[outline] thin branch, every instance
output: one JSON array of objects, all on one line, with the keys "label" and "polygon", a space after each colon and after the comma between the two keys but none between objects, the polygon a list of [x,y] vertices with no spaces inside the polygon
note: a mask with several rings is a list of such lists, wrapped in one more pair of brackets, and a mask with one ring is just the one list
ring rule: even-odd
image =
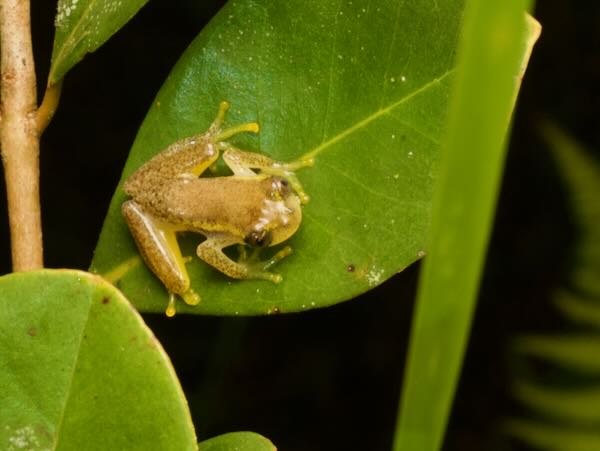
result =
[{"label": "thin branch", "polygon": [[0,89],[2,122],[0,128],[0,135],[7,193],[13,267],[13,271],[22,271],[43,267],[43,256],[41,222],[39,195],[39,136],[36,118],[36,83],[31,41],[30,18],[30,4],[28,0],[0,0],[0,43],[1,49],[0,70],[1,84]]}]

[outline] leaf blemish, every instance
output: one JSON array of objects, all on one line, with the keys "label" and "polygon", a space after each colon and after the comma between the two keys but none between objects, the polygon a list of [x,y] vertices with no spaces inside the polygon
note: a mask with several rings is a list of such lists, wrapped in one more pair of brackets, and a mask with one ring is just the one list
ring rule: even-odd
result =
[{"label": "leaf blemish", "polygon": [[108,297],[104,297],[101,302],[103,302],[101,303],[105,305],[108,304],[110,302],[110,298]]},{"label": "leaf blemish", "polygon": [[35,327],[31,327],[27,330],[27,334],[32,337],[36,336],[37,334],[37,329]]},{"label": "leaf blemish", "polygon": [[32,426],[25,426],[15,430],[13,435],[8,438],[10,445],[9,449],[39,449],[41,445],[38,437],[35,430]]},{"label": "leaf blemish", "polygon": [[373,266],[366,275],[366,278],[368,283],[371,287],[378,284],[380,282],[384,272],[384,270],[380,268],[377,268]]},{"label": "leaf blemish", "polygon": [[76,8],[78,0],[72,0],[70,3],[65,1],[66,2],[59,2],[57,10],[55,21],[55,26],[58,28],[65,25],[66,20]]}]

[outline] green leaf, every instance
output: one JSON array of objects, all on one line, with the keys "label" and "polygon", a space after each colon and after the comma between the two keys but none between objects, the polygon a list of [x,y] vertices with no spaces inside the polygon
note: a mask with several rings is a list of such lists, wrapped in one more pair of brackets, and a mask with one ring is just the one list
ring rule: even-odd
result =
[{"label": "green leaf", "polygon": [[84,272],[65,270],[44,270],[0,277],[0,426],[0,449],[110,450],[196,450],[197,444],[187,405],[173,369],[161,346],[129,303],[115,288],[98,277]]},{"label": "green leaf", "polygon": [[[283,283],[231,280],[194,257],[200,236],[191,234],[182,240],[184,255],[194,256],[188,267],[194,288],[204,299],[198,307],[181,307],[181,311],[208,314],[262,314],[297,311],[330,305],[353,297],[377,285],[423,256],[430,215],[432,187],[437,172],[438,150],[446,114],[448,93],[453,73],[457,35],[463,7],[463,0],[413,1],[379,0],[370,2],[241,0],[228,3],[190,46],[168,78],[141,127],[124,171],[124,177],[171,143],[183,137],[203,132],[214,118],[220,101],[227,100],[232,106],[226,125],[258,120],[262,127],[259,136],[237,136],[230,140],[238,146],[286,161],[312,154],[316,166],[297,172],[312,201],[304,208],[301,229],[287,242],[295,251],[274,269],[283,275]],[[167,300],[166,291],[142,263],[118,209],[126,198],[120,185],[115,193],[91,268],[117,282],[139,310],[164,311]]]},{"label": "green leaf", "polygon": [[509,2],[502,0],[471,0],[467,4],[461,41],[459,62],[448,121],[448,132],[443,144],[443,156],[434,198],[430,239],[430,252],[424,263],[420,278],[400,407],[393,449],[397,451],[405,450],[436,451],[441,448],[468,337],[490,232],[503,165],[507,132],[516,94],[534,42],[539,34],[539,24],[532,19],[525,21],[527,1]]},{"label": "green leaf", "polygon": [[571,136],[553,122],[547,120],[541,122],[539,128],[541,135],[558,163],[558,168],[570,195],[570,209],[578,228],[579,235],[575,255],[575,267],[571,278],[574,286],[590,296],[600,297],[600,230],[598,226],[600,215],[600,204],[597,199],[597,194],[600,190],[600,166],[597,160],[590,156],[590,152],[586,149]]},{"label": "green leaf", "polygon": [[574,428],[522,420],[514,420],[507,423],[505,429],[510,434],[537,448],[552,451],[588,451],[600,449],[600,434],[597,429],[587,430],[581,430]]},{"label": "green leaf", "polygon": [[565,290],[560,290],[554,297],[555,302],[560,311],[573,321],[592,326],[600,330],[600,301],[596,300],[583,298]]},{"label": "green leaf", "polygon": [[276,451],[277,449],[271,441],[260,435],[252,432],[234,432],[225,434],[203,441],[199,445],[201,451]]},{"label": "green leaf", "polygon": [[538,358],[542,358],[559,365],[567,366],[581,371],[592,372],[600,372],[600,362],[592,356],[600,356],[600,334],[595,334],[591,333],[587,334],[580,333],[576,335],[550,336],[535,336],[533,335],[521,337],[515,341],[515,349],[520,352],[532,355]]},{"label": "green leaf", "polygon": [[521,381],[516,383],[512,390],[516,398],[524,402],[528,408],[534,409],[545,417],[550,417],[563,423],[579,423],[600,428],[600,386],[568,388],[556,388],[537,385]]},{"label": "green leaf", "polygon": [[59,0],[55,20],[55,26],[56,30],[48,84],[53,84],[63,78],[66,73],[88,53],[96,50],[136,14],[137,12],[148,0]]}]

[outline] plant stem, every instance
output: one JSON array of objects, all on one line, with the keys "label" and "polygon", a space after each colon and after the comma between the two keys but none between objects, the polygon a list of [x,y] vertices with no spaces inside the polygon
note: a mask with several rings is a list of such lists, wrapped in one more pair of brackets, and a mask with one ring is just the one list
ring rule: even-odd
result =
[{"label": "plant stem", "polygon": [[55,83],[47,86],[42,102],[38,109],[37,113],[36,124],[39,136],[41,135],[51,120],[58,106],[62,87],[62,79]]},{"label": "plant stem", "polygon": [[0,91],[2,103],[0,110],[1,115],[0,138],[7,193],[13,267],[13,271],[22,271],[43,267],[43,255],[39,190],[39,131],[37,125],[36,102],[36,83],[32,50],[30,26],[30,4],[28,0],[0,0],[0,36],[1,58],[0,62],[1,84]]}]

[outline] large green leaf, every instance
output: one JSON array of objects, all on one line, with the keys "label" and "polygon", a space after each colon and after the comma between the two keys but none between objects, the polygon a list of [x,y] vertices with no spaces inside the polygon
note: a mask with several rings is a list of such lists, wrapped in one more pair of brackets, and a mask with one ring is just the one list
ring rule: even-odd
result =
[{"label": "large green leaf", "polygon": [[276,451],[277,448],[266,438],[258,434],[251,432],[234,432],[221,435],[204,441],[200,443],[200,451]]},{"label": "large green leaf", "polygon": [[96,50],[128,21],[149,0],[59,0],[55,21],[56,30],[48,84],[56,83],[78,62],[88,53]]},{"label": "large green leaf", "polygon": [[45,270],[37,272],[11,274],[0,278],[0,413],[0,449],[59,450],[195,450],[197,445],[186,402],[168,358],[158,342],[126,299],[113,287],[98,277],[85,272],[60,270]]},{"label": "large green leaf", "polygon": [[[204,297],[201,305],[184,311],[213,314],[263,314],[296,311],[329,305],[358,295],[405,268],[424,254],[432,191],[453,69],[458,29],[463,7],[463,0],[413,1],[380,0],[368,2],[323,0],[274,2],[266,0],[240,0],[228,3],[185,52],[161,90],[139,132],[124,171],[124,178],[174,140],[204,131],[215,115],[219,102],[226,100],[233,106],[226,124],[258,120],[262,126],[259,136],[238,136],[232,139],[236,145],[287,161],[308,155],[315,156],[315,166],[297,173],[311,197],[300,230],[288,242],[296,251],[276,268],[285,278],[279,286],[265,281],[232,281],[196,258],[188,265],[194,289]],[[165,290],[143,264],[118,210],[126,197],[119,185],[112,202],[91,269],[116,281],[136,306],[145,311],[164,311],[167,299]],[[193,255],[201,237],[191,235],[181,240],[185,255]]]}]

